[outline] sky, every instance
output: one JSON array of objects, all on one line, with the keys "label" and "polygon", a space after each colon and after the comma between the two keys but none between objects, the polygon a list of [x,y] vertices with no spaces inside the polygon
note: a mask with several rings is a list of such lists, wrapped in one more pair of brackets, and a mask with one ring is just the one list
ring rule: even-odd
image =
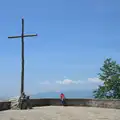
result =
[{"label": "sky", "polygon": [[5,0],[0,3],[0,57],[0,96],[18,95],[20,92],[21,52],[21,39],[8,39],[8,36],[17,35],[21,35],[21,18],[24,18],[25,22],[25,34],[38,34],[38,36],[30,38],[25,38],[25,92],[29,94],[34,94],[39,92],[54,91],[72,90],[91,89],[95,89],[101,83],[97,75],[100,71],[100,67],[102,66],[103,62],[106,58],[110,57],[120,63],[120,58],[119,60],[120,52],[119,48],[120,42],[120,0],[54,0]]}]

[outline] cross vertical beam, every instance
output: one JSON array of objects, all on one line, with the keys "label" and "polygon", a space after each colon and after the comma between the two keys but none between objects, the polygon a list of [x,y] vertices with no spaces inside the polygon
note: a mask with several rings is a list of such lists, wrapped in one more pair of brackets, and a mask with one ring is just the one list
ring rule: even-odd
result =
[{"label": "cross vertical beam", "polygon": [[21,36],[11,36],[7,38],[21,38],[21,92],[20,90],[21,94],[21,96],[23,92],[24,94],[24,37],[33,37],[38,35],[36,34],[28,35],[24,35],[24,20],[22,17],[22,32]]},{"label": "cross vertical beam", "polygon": [[21,65],[22,63],[21,68],[22,66],[21,73],[21,93],[25,92],[24,91],[24,19],[22,17],[22,32],[21,39],[22,37],[21,44],[22,48],[20,49],[22,49],[21,54],[22,52],[21,56],[22,60]]}]

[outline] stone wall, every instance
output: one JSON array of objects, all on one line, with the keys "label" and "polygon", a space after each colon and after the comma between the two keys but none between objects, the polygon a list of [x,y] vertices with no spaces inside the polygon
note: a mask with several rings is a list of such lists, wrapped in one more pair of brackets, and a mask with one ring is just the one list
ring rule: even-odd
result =
[{"label": "stone wall", "polygon": [[5,101],[1,101],[0,104],[0,111],[5,110],[7,110],[11,108],[11,102]]},{"label": "stone wall", "polygon": [[[98,107],[109,108],[113,108],[120,109],[120,100],[104,100],[90,99],[66,99],[67,106],[81,106],[94,107]],[[32,105],[35,106],[41,106],[54,105],[52,106],[56,105],[54,106],[59,105],[61,105],[61,103],[60,99],[56,99],[51,98],[47,99],[31,99]]]},{"label": "stone wall", "polygon": [[91,102],[91,106],[94,107],[98,107],[109,108],[113,108],[120,109],[120,100],[97,100],[93,99]]},{"label": "stone wall", "polygon": [[30,100],[33,107],[40,106],[49,106],[50,105],[49,100],[50,99],[32,99]]},{"label": "stone wall", "polygon": [[[66,99],[66,104],[69,106],[90,106],[91,99]],[[61,105],[61,103],[60,99],[49,99],[49,104],[52,105]]]},{"label": "stone wall", "polygon": [[[120,109],[120,100],[105,100],[89,99],[66,99],[67,106],[79,106],[94,107],[98,107],[109,108],[113,108]],[[56,99],[50,98],[46,99],[47,98],[43,99],[31,99],[31,102],[33,107],[40,106],[48,106],[50,105],[57,106],[61,105],[61,103],[60,99]],[[0,102],[0,111],[2,110],[6,110],[10,109],[11,105],[11,102],[7,102],[7,101],[5,102]]]}]

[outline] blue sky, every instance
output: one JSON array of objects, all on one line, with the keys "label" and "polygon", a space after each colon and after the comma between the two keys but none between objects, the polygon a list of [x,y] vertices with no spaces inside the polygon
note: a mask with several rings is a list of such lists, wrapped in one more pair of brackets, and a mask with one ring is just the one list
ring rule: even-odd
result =
[{"label": "blue sky", "polygon": [[[1,1],[0,8],[0,60],[0,67],[1,65],[0,74],[0,96],[9,95],[15,95],[19,94],[20,90],[20,78],[21,62],[20,64],[21,56],[21,46],[20,39],[9,39],[6,37],[13,35],[21,35],[21,18],[24,17],[25,21],[25,34],[37,33],[39,37],[29,38],[25,38],[25,89],[27,93],[32,94],[37,93],[41,91],[48,91],[52,90],[59,91],[63,90],[63,87],[66,90],[75,89],[79,89],[83,88],[83,86],[80,81],[85,82],[84,89],[88,89],[88,86],[91,86],[90,89],[97,87],[96,82],[91,82],[97,79],[97,74],[105,58],[111,57],[119,63],[120,63],[120,58],[119,60],[120,52],[119,48],[120,42],[120,1],[118,0],[78,0],[25,0],[9,0],[11,1],[5,0]],[[66,80],[68,84],[63,84]],[[88,80],[92,83],[89,84]]]}]

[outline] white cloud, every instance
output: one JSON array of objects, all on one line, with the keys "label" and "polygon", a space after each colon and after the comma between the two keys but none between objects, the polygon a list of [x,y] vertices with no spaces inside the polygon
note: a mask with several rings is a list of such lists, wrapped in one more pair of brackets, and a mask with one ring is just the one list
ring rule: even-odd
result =
[{"label": "white cloud", "polygon": [[100,81],[97,77],[89,78],[86,80],[76,80],[68,79],[66,76],[62,79],[64,80],[50,81],[45,81],[41,82],[37,85],[36,86],[36,91],[46,92],[49,91],[56,91],[60,92],[58,91],[71,90],[90,90],[95,89],[100,85],[102,84],[101,79]]},{"label": "white cloud", "polygon": [[77,80],[77,81],[69,79],[65,79],[62,81],[56,81],[57,84],[69,85],[70,84],[78,84],[82,82],[83,81]]},{"label": "white cloud", "polygon": [[101,84],[102,82],[99,78],[95,77],[93,78],[89,78],[86,80],[73,80],[69,79],[66,77],[65,76],[63,80],[61,80],[52,82],[50,81],[44,81],[39,83],[42,85],[47,85],[54,84],[52,85],[58,84],[63,85],[67,85],[80,84],[87,84],[85,85],[92,84]]},{"label": "white cloud", "polygon": [[81,80],[77,80],[65,79],[60,81],[56,81],[57,84],[69,85],[72,84],[87,84],[92,83],[90,84],[98,83],[98,84],[103,82],[98,78],[96,77],[94,78],[88,78],[87,82],[85,79],[85,81]]},{"label": "white cloud", "polygon": [[99,78],[95,77],[96,78],[88,78],[88,82],[95,83],[102,83],[102,82]]}]

